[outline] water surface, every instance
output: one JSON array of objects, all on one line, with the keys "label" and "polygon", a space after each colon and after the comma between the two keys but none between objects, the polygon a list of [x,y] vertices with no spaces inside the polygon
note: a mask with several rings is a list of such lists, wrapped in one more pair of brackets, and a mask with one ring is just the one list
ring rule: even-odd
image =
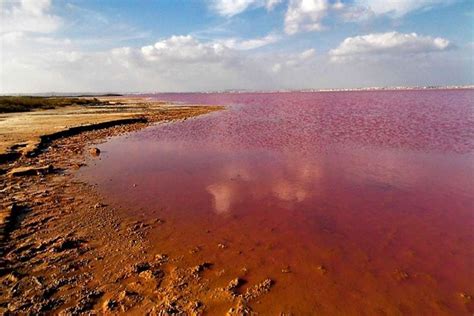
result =
[{"label": "water surface", "polygon": [[[149,236],[157,248],[190,261],[211,261],[219,272],[216,284],[223,286],[239,275],[251,285],[269,277],[276,281],[274,288],[254,306],[256,311],[271,313],[290,312],[297,314],[472,314],[474,305],[465,295],[474,295],[473,263],[474,141],[473,90],[442,90],[437,91],[412,91],[304,93],[192,94],[161,94],[149,96],[160,100],[227,105],[227,110],[177,123],[156,125],[132,134],[113,138],[101,146],[102,158],[81,171],[81,176],[94,183],[110,202],[124,207],[131,216],[165,219],[167,224]],[[188,252],[198,246],[199,252]]]}]

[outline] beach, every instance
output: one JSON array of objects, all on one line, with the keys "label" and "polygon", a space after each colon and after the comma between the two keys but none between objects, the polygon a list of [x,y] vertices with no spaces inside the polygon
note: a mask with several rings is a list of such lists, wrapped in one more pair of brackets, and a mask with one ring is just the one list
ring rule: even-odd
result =
[{"label": "beach", "polygon": [[[72,108],[31,112],[25,115],[42,115],[42,120],[33,120],[33,124],[14,135],[18,139],[10,139],[4,144],[4,158],[1,179],[2,212],[0,309],[2,313],[59,313],[74,314],[92,311],[99,312],[169,313],[174,312],[198,313],[204,306],[197,295],[207,284],[200,279],[208,267],[207,262],[191,267],[177,267],[176,263],[179,259],[169,257],[165,254],[149,252],[146,237],[147,231],[167,224],[159,218],[148,223],[121,217],[115,209],[103,203],[101,197],[92,186],[76,180],[72,173],[92,159],[100,159],[100,151],[95,147],[109,137],[134,131],[159,122],[191,119],[195,116],[222,109],[222,107],[179,106],[134,99],[124,110],[116,106],[97,109]],[[230,289],[221,293],[222,299],[226,301],[233,297]],[[188,293],[181,291],[183,282],[189,285]],[[10,114],[9,120],[24,114]],[[15,149],[25,150],[18,153]]]}]

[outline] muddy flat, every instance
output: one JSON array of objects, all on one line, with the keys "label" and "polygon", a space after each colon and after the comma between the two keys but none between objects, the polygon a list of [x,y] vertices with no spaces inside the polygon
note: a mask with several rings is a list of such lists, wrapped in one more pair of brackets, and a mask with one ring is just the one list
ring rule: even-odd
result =
[{"label": "muddy flat", "polygon": [[[0,154],[15,152],[25,153],[34,149],[40,142],[40,137],[68,130],[75,127],[105,123],[107,122],[120,124],[122,120],[143,118],[148,115],[159,114],[168,109],[170,105],[162,102],[152,101],[142,98],[124,98],[102,97],[100,101],[110,103],[110,105],[84,106],[71,106],[45,110],[38,110],[30,112],[10,113],[6,113],[0,114]],[[176,111],[176,105],[172,108]]]},{"label": "muddy flat", "polygon": [[[3,163],[0,178],[0,193],[1,203],[0,224],[1,259],[0,266],[0,313],[5,314],[43,314],[56,313],[77,314],[91,311],[144,313],[151,310],[174,311],[173,298],[179,294],[177,287],[185,280],[202,289],[199,277],[208,267],[206,263],[193,267],[177,269],[171,258],[164,254],[148,254],[145,232],[154,226],[162,225],[162,221],[142,222],[121,217],[114,208],[107,206],[91,185],[76,180],[73,175],[77,169],[85,166],[87,158],[100,159],[101,151],[94,145],[110,137],[135,131],[153,124],[188,119],[222,109],[222,107],[181,106],[165,106],[157,101],[152,104],[134,100],[130,107],[108,107],[89,109],[76,107],[4,115],[2,130],[5,134],[3,148],[20,151],[17,159]],[[66,137],[47,138],[43,136],[72,130]],[[157,304],[156,292],[158,288],[163,291],[161,303]],[[31,145],[34,150],[41,143],[41,150],[20,152]],[[202,309],[202,305],[196,303],[186,307],[197,310]],[[16,146],[12,149],[11,144],[27,144],[26,147]],[[165,280],[170,283],[165,287],[159,285]],[[85,126],[85,130],[75,128]],[[101,125],[110,122],[114,125]]]}]

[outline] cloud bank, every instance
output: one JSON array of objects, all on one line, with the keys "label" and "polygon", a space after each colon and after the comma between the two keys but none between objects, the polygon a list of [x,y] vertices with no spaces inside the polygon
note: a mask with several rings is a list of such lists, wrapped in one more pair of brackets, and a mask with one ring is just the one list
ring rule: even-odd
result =
[{"label": "cloud bank", "polygon": [[[3,5],[0,35],[1,46],[0,93],[49,92],[104,92],[211,91],[231,89],[269,90],[284,89],[335,88],[394,85],[425,85],[464,84],[472,82],[472,62],[472,47],[458,47],[446,38],[414,33],[405,33],[394,31],[379,33],[369,33],[347,37],[326,50],[320,50],[310,42],[304,47],[288,49],[272,49],[276,45],[290,39],[298,33],[317,31],[325,27],[323,21],[329,12],[349,12],[346,4],[321,0],[257,1],[222,1],[220,8],[221,15],[233,15],[256,6],[268,11],[278,6],[285,10],[282,33],[274,32],[260,37],[248,38],[233,37],[204,39],[187,34],[178,34],[135,46],[116,46],[112,48],[91,50],[84,46],[83,41],[59,35],[65,23],[63,18],[54,14],[53,2],[44,0],[33,1],[7,2]],[[424,6],[407,1],[407,5],[399,14],[406,14],[407,10],[419,10],[435,4],[424,0]],[[378,12],[373,0],[370,8],[377,14],[394,14],[392,10]],[[101,41],[93,36],[88,41]]]},{"label": "cloud bank", "polygon": [[405,58],[417,54],[425,54],[435,52],[445,51],[451,47],[449,40],[440,37],[434,38],[427,36],[421,36],[415,33],[406,34],[395,32],[386,32],[346,38],[337,48],[331,50],[329,54],[334,61],[349,60],[356,58],[365,58],[373,56],[384,57],[388,56],[393,57]]},{"label": "cloud bank", "polygon": [[50,13],[51,5],[51,0],[37,0],[33,1],[27,0],[22,0],[17,3],[5,1],[4,3],[0,3],[1,17],[1,26],[0,33],[19,32],[51,33],[59,29],[62,24],[61,18]]}]

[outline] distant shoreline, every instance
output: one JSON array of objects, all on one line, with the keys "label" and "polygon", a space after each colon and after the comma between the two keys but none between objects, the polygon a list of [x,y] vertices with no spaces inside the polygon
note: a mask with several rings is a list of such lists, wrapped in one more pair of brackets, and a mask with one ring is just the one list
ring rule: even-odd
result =
[{"label": "distant shoreline", "polygon": [[299,89],[288,89],[266,90],[233,89],[226,90],[206,91],[179,91],[181,92],[166,91],[158,92],[160,91],[124,92],[105,92],[101,93],[97,92],[63,92],[23,93],[0,93],[0,96],[46,96],[69,97],[115,97],[135,95],[162,94],[194,94],[239,93],[283,93],[306,92],[310,92],[314,93],[319,92],[347,92],[370,91],[416,91],[439,90],[469,90],[474,89],[474,85],[454,85],[450,86],[400,86],[378,87],[345,88]]}]

